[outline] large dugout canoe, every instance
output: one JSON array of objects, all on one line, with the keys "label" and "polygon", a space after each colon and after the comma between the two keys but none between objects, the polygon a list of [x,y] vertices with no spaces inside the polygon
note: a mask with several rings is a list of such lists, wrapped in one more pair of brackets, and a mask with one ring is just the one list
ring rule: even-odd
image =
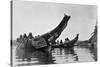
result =
[{"label": "large dugout canoe", "polygon": [[70,18],[70,16],[66,15],[65,14],[62,20],[58,26],[49,32],[39,36],[39,37],[36,38],[32,40],[32,46],[37,49],[46,48],[48,48],[51,44],[55,42],[56,39],[60,36],[62,32],[66,27]]}]

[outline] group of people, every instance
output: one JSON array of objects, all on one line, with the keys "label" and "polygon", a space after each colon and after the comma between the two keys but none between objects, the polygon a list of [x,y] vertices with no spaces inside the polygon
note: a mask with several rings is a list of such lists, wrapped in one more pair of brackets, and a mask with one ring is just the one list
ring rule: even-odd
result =
[{"label": "group of people", "polygon": [[33,36],[31,32],[30,32],[28,36],[24,33],[22,36],[21,34],[19,38],[17,38],[17,42],[20,44],[22,44],[26,47],[28,47],[32,46],[32,42],[34,39],[39,37],[39,35],[34,37]]},{"label": "group of people", "polygon": [[69,38],[65,38],[65,39],[64,43],[61,39],[60,41],[58,40],[56,41],[56,45],[60,45],[66,43],[68,43],[70,41]]},{"label": "group of people", "polygon": [[[32,45],[32,41],[37,38],[39,37],[39,35],[34,37],[33,36],[31,32],[30,32],[28,36],[24,33],[22,36],[21,34],[19,38],[17,38],[17,42],[21,43],[27,46],[28,44],[28,46],[31,45]],[[60,45],[66,43],[68,43],[70,40],[67,38],[66,37],[64,43],[63,40],[58,40],[54,43],[57,45]]]},{"label": "group of people", "polygon": [[18,37],[17,40],[19,42],[25,42],[23,41],[28,40],[34,38],[31,32],[30,32],[28,36],[24,33],[24,35],[20,35],[19,39]]}]

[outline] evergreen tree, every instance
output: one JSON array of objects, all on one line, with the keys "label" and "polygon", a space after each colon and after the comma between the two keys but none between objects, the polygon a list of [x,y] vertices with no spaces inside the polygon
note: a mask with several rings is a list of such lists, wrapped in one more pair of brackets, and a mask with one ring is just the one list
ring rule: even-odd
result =
[{"label": "evergreen tree", "polygon": [[95,36],[97,33],[97,23],[95,27],[93,34],[94,33]]},{"label": "evergreen tree", "polygon": [[92,34],[91,38],[88,40],[91,42],[96,42],[97,40],[97,23],[96,23],[94,31]]}]

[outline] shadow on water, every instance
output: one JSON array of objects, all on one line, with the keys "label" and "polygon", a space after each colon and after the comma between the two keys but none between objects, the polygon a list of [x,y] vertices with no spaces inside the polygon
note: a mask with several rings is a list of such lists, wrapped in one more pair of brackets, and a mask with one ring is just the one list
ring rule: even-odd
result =
[{"label": "shadow on water", "polygon": [[[51,52],[38,51],[38,50],[31,51],[24,49],[18,49],[16,52],[16,59],[18,59],[17,62],[21,63],[17,65],[20,66],[30,65],[41,64],[54,64],[53,61],[55,60],[52,60],[53,56],[52,58]],[[19,61],[19,59],[20,59],[20,60]],[[25,63],[24,64],[24,62],[25,62]]]},{"label": "shadow on water", "polygon": [[65,48],[55,48],[50,51],[52,52],[46,52],[34,50],[32,51],[25,49],[17,49],[15,53],[16,53],[15,60],[16,58],[16,62],[15,62],[17,66],[23,66],[32,65],[47,64],[53,64],[64,63],[81,62],[93,61],[93,58],[95,62],[97,58],[93,51],[95,50],[91,48],[79,47],[75,47],[71,49]]},{"label": "shadow on water", "polygon": [[92,54],[93,59],[96,61],[97,61],[97,47],[90,47],[89,49],[91,54]]}]

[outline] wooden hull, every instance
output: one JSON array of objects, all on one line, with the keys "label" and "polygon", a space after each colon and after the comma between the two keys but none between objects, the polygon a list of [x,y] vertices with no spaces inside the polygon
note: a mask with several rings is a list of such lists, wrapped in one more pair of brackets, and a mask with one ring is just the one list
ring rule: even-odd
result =
[{"label": "wooden hull", "polygon": [[74,46],[74,44],[65,46],[64,44],[62,45],[56,46],[52,46],[52,48],[73,48]]},{"label": "wooden hull", "polygon": [[48,46],[40,48],[36,48],[32,46],[24,49],[27,49],[31,51],[37,51],[48,52],[52,49],[50,48],[52,47]]},{"label": "wooden hull", "polygon": [[49,52],[51,49],[51,47],[49,46],[46,47],[35,49],[38,50],[45,52]]}]

